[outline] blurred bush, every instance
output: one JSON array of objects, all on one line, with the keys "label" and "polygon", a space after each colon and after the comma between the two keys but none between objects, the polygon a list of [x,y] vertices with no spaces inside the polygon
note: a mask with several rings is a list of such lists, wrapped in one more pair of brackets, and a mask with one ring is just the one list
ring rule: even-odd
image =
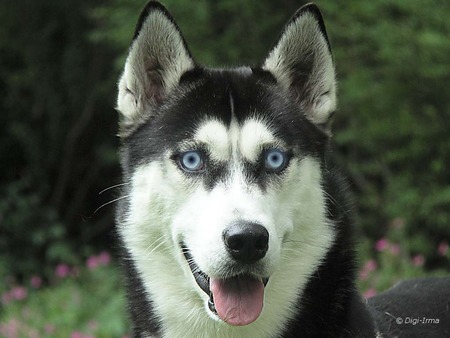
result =
[{"label": "blurred bush", "polygon": [[61,261],[72,262],[92,251],[93,247],[107,243],[108,233],[113,226],[112,212],[94,212],[109,196],[99,196],[98,192],[115,182],[118,173],[116,150],[116,114],[114,110],[114,83],[119,74],[112,66],[116,54],[107,46],[100,43],[91,43],[87,37],[96,24],[86,15],[91,11],[92,1],[62,1],[50,0],[45,2],[35,1],[11,1],[2,4],[0,35],[0,168],[0,230],[1,274],[24,275],[40,272],[43,268]]},{"label": "blurred bush", "polygon": [[340,111],[336,116],[336,138],[340,161],[347,169],[356,191],[356,201],[359,208],[359,218],[358,223],[369,237],[375,239],[382,237],[393,223],[405,223],[401,230],[401,235],[412,253],[426,255],[426,267],[449,264],[439,256],[437,248],[441,241],[449,241],[450,235],[450,141],[448,131],[450,123],[450,97],[445,89],[450,81],[450,42],[449,38],[450,25],[445,13],[450,9],[450,3],[441,1],[408,1],[399,0],[391,2],[355,2],[343,9],[335,2],[327,2],[325,8],[334,45],[340,84]]},{"label": "blurred bush", "polygon": [[[94,213],[97,208],[117,197],[113,189],[99,195],[100,191],[119,182],[116,133],[115,86],[143,2],[129,0],[93,1],[89,0],[45,1],[22,0],[3,4],[0,14],[0,142],[0,253],[0,274],[29,275],[60,262],[73,262],[100,247],[109,245],[113,226],[112,208],[105,207]],[[341,2],[318,0],[317,4],[322,9],[335,55],[339,82],[339,107],[334,126],[336,146],[335,154],[351,181],[359,214],[358,227],[373,243],[386,235],[393,223],[402,222],[400,236],[411,254],[423,254],[426,267],[448,266],[448,258],[438,254],[436,248],[450,239],[450,179],[449,170],[450,144],[447,130],[450,123],[450,98],[446,89],[450,80],[449,1],[414,0]],[[285,22],[301,4],[297,1],[215,1],[189,2],[166,0],[165,4],[174,15],[198,61],[210,65],[234,65],[238,62],[256,64],[264,58]]]}]

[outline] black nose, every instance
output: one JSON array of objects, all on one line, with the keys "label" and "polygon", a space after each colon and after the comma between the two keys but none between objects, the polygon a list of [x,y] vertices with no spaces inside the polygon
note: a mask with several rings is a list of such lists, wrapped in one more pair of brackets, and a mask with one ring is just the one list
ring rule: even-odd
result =
[{"label": "black nose", "polygon": [[223,240],[227,250],[235,260],[245,263],[252,263],[264,257],[268,249],[269,234],[266,228],[256,223],[248,222],[239,222],[231,225],[223,231]]}]

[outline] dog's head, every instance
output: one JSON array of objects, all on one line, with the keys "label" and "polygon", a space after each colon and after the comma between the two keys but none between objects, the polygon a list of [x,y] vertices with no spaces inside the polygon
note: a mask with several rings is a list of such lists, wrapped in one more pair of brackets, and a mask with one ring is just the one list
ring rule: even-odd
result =
[{"label": "dog's head", "polygon": [[[127,197],[118,213],[120,233],[147,287],[151,288],[165,270],[180,279],[178,286],[167,286],[167,298],[178,290],[193,289],[212,317],[218,317],[232,325],[246,325],[256,320],[264,309],[286,298],[284,290],[295,288],[299,290],[324,257],[333,240],[333,230],[327,218],[321,171],[322,162],[329,136],[328,123],[336,105],[335,73],[330,48],[320,13],[314,5],[303,6],[287,24],[278,41],[261,66],[230,69],[210,69],[199,66],[194,60],[179,29],[170,15],[159,3],[150,2],[141,15],[119,85],[118,108],[121,117],[120,132],[123,142],[122,155]],[[276,294],[270,304],[264,304],[264,292]]]}]

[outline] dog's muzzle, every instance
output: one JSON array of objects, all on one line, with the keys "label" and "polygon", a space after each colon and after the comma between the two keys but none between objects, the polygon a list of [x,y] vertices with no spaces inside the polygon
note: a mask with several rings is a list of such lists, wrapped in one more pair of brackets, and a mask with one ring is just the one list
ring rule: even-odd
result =
[{"label": "dog's muzzle", "polygon": [[[256,320],[262,312],[264,296],[264,289],[268,282],[268,277],[261,278],[248,273],[242,273],[231,277],[223,278],[214,278],[209,276],[200,270],[188,248],[184,243],[180,243],[183,254],[198,285],[209,296],[208,305],[210,311],[229,324],[240,326],[249,324]],[[235,262],[241,266],[250,267],[264,257],[268,249],[268,243],[269,235],[266,229],[259,224],[246,222],[234,223],[223,231],[222,238],[227,251]]]}]

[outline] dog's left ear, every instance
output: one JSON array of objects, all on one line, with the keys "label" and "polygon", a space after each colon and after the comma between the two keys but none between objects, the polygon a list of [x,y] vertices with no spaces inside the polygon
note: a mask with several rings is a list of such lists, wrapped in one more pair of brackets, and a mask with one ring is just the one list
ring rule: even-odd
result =
[{"label": "dog's left ear", "polygon": [[179,28],[170,14],[159,2],[149,1],[141,13],[121,78],[118,85],[119,92],[117,102],[117,108],[120,113],[120,135],[125,136],[149,118],[156,115],[160,106],[164,103],[170,93],[178,86],[181,76],[186,72],[194,68],[195,64]]},{"label": "dog's left ear", "polygon": [[336,108],[336,86],[334,65],[330,46],[321,14],[317,6],[313,4],[308,4],[299,9],[285,27],[278,41],[263,64],[263,69],[270,71],[278,82],[296,101],[306,113],[308,119],[321,126],[325,126]]}]

